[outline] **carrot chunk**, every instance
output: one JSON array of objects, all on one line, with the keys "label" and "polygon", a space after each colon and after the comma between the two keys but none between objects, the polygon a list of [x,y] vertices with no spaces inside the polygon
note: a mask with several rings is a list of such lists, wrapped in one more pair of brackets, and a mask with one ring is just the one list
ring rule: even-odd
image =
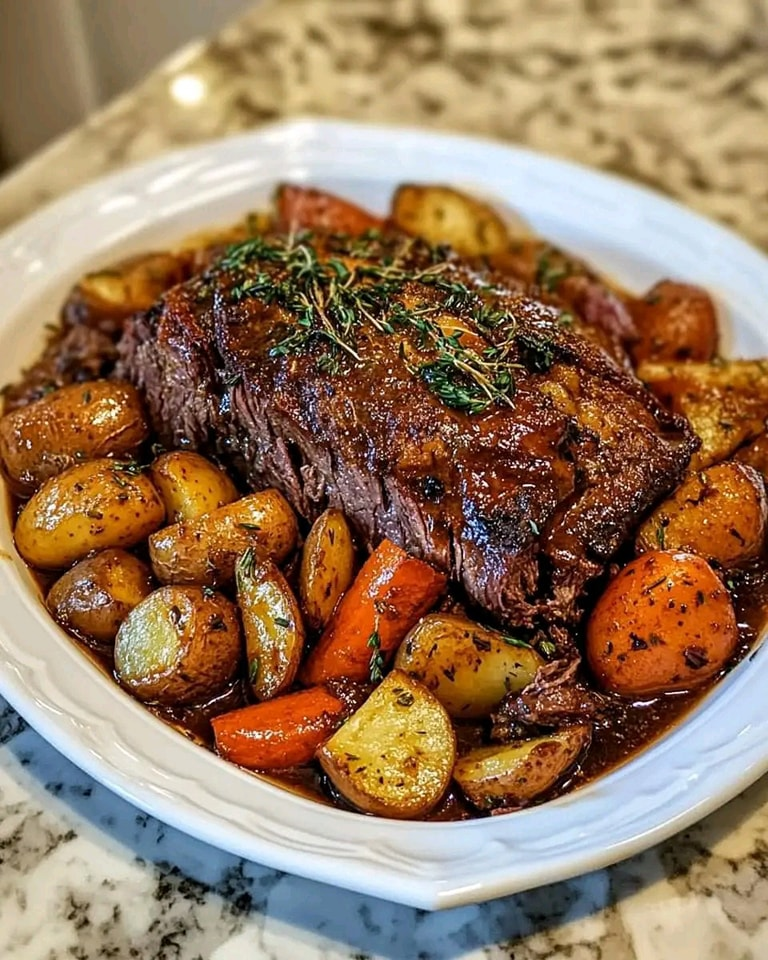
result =
[{"label": "carrot chunk", "polygon": [[299,186],[285,184],[278,187],[275,199],[278,227],[287,231],[301,229],[319,230],[356,236],[368,230],[381,228],[383,223],[382,219],[373,215],[352,203],[320,190]]},{"label": "carrot chunk", "polygon": [[317,749],[336,729],[349,712],[348,707],[322,685],[279,697],[217,716],[212,720],[216,749],[223,758],[247,768],[261,770],[278,769],[309,763]]},{"label": "carrot chunk", "polygon": [[409,555],[389,540],[384,540],[370,556],[337,606],[327,627],[305,664],[301,680],[308,685],[317,684],[331,678],[344,677],[361,681],[382,679],[378,674],[389,656],[423,615],[430,610],[445,588],[447,578],[428,564]]}]

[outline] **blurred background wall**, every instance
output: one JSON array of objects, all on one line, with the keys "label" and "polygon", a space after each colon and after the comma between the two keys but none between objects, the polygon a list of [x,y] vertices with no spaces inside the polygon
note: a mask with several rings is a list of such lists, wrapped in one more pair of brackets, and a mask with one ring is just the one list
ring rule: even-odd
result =
[{"label": "blurred background wall", "polygon": [[245,8],[253,5],[253,0],[0,0],[0,167],[14,164],[85,117],[87,113],[131,86],[162,59],[197,38],[208,36]]}]

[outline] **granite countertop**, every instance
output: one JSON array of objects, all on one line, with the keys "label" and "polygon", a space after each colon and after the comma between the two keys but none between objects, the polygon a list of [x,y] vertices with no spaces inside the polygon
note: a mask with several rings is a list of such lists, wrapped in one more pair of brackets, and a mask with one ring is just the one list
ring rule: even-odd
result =
[{"label": "granite countertop", "polygon": [[[531,146],[642,180],[731,225],[755,243],[768,248],[768,2],[754,0],[487,0],[287,0],[261,4],[215,39],[183,51],[145,82],[0,182],[0,227],[89,178],[174,147],[241,130],[287,115],[321,114],[478,132]],[[431,915],[286,876],[214,850],[138,812],[66,762],[8,706],[0,712],[0,956],[8,960],[110,957],[167,959],[324,958],[579,960],[760,960],[768,956],[768,780],[763,780],[706,821],[660,846],[611,869],[487,904]]]}]

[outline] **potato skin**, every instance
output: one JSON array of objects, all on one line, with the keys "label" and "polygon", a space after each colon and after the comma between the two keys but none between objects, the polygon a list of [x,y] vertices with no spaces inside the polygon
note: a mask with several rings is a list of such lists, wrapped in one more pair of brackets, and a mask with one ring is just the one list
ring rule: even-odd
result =
[{"label": "potato skin", "polygon": [[472,804],[482,810],[525,806],[553,787],[573,765],[589,744],[591,737],[591,728],[584,724],[566,726],[551,734],[528,740],[477,748],[457,759],[454,770],[454,778]]},{"label": "potato skin", "polygon": [[220,594],[207,595],[201,588],[168,586],[155,590],[131,611],[118,630],[115,645],[115,670],[118,680],[139,699],[171,705],[198,702],[213,696],[227,684],[237,671],[241,650],[240,627],[234,605]]},{"label": "potato skin", "polygon": [[339,599],[346,591],[354,579],[355,551],[350,529],[342,512],[335,509],[327,509],[313,524],[303,547],[299,577],[299,591],[307,622],[314,630],[322,629],[328,622]]},{"label": "potato skin", "polygon": [[768,409],[768,364],[760,360],[720,360],[709,363],[690,362],[670,363],[642,363],[636,374],[662,402],[674,412],[686,415],[702,445],[691,459],[690,469],[700,469],[729,458],[738,448],[764,433]]},{"label": "potato skin", "polygon": [[672,496],[660,504],[639,528],[636,543],[638,553],[664,548],[697,554],[727,569],[749,563],[761,554],[765,541],[768,518],[768,505],[764,483],[760,475],[754,468],[742,463],[726,462],[691,474]]},{"label": "potato skin", "polygon": [[225,472],[201,455],[191,451],[173,451],[158,456],[150,467],[150,476],[164,503],[168,522],[175,523],[185,520],[194,520],[207,513],[236,500],[239,496],[235,485]]},{"label": "potato skin", "polygon": [[108,549],[80,561],[53,584],[46,598],[46,604],[54,619],[69,632],[82,639],[100,645],[110,645],[116,636],[119,626],[131,610],[153,591],[153,583],[150,568],[136,557],[123,549]]},{"label": "potato skin", "polygon": [[507,693],[520,691],[531,681],[544,661],[533,649],[514,645],[505,641],[504,635],[481,626],[464,617],[451,614],[435,613],[423,617],[400,645],[393,664],[424,684],[437,698],[451,716],[459,718],[477,718],[489,715]]},{"label": "potato skin", "polygon": [[461,254],[472,256],[500,253],[509,246],[510,236],[506,225],[500,216],[487,204],[467,194],[448,186],[403,184],[397,188],[392,201],[392,221],[401,229],[434,244],[448,243]]},{"label": "potato skin", "polygon": [[62,569],[81,559],[92,551],[115,547],[131,547],[143,540],[163,523],[165,512],[160,498],[148,477],[142,473],[134,473],[132,465],[109,459],[100,459],[75,466],[48,480],[27,503],[19,515],[14,533],[17,550],[26,562],[41,569]]},{"label": "potato skin", "polygon": [[722,670],[736,650],[738,635],[736,616],[726,589],[706,561],[692,554],[657,552],[645,553],[627,565],[612,579],[597,602],[587,623],[586,640],[587,660],[598,684],[603,688],[627,697],[698,688]]},{"label": "potato skin", "polygon": [[401,671],[393,670],[372,693],[368,699],[317,752],[317,758],[334,785],[347,800],[365,813],[402,819],[422,817],[437,804],[448,786],[455,761],[456,739],[450,719],[439,701],[424,687]]},{"label": "potato skin", "polygon": [[43,482],[79,462],[111,456],[126,457],[135,453],[150,433],[138,392],[131,384],[115,381],[97,380],[65,386],[28,405],[15,410],[0,418],[0,458],[16,493],[28,497]]},{"label": "potato skin", "polygon": [[764,433],[759,436],[751,443],[741,448],[734,453],[733,460],[750,466],[757,470],[765,483],[768,483],[768,433]]},{"label": "potato skin", "polygon": [[259,700],[271,699],[289,688],[296,677],[304,650],[305,632],[300,608],[285,578],[273,561],[245,554],[238,563],[236,570],[237,597],[245,637],[249,679],[254,696]]},{"label": "potato skin", "polygon": [[151,252],[130,257],[97,271],[85,275],[72,289],[62,309],[62,318],[65,328],[82,324],[112,335],[119,333],[126,318],[138,311],[147,309],[167,290],[186,279],[189,270],[185,259],[166,252]]},{"label": "potato skin", "polygon": [[629,303],[630,312],[636,325],[639,338],[631,347],[634,364],[646,361],[664,362],[669,361],[709,361],[717,354],[719,335],[715,306],[709,294],[698,286],[667,280],[655,284],[644,296]]},{"label": "potato skin", "polygon": [[278,563],[286,559],[295,547],[298,536],[298,526],[295,514],[283,496],[276,490],[270,489],[249,495],[191,521],[184,521],[158,531],[149,538],[150,560],[156,577],[163,583],[186,583],[215,586],[233,580],[237,558],[251,546],[259,555],[269,556]]}]

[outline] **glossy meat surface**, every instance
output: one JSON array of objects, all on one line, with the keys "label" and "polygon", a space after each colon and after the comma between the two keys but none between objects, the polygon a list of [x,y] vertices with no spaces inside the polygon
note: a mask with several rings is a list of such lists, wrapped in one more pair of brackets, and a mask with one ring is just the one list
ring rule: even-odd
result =
[{"label": "glossy meat surface", "polygon": [[469,601],[509,627],[575,622],[585,584],[600,572],[649,507],[679,481],[697,443],[684,420],[664,412],[641,384],[556,310],[524,296],[524,288],[413,239],[373,235],[365,242],[337,237],[275,238],[241,244],[204,274],[172,289],[152,309],[129,320],[121,343],[119,371],[143,390],[154,425],[164,443],[217,455],[255,487],[276,486],[308,521],[330,505],[344,510],[362,543],[370,548],[385,536],[449,574]]}]

